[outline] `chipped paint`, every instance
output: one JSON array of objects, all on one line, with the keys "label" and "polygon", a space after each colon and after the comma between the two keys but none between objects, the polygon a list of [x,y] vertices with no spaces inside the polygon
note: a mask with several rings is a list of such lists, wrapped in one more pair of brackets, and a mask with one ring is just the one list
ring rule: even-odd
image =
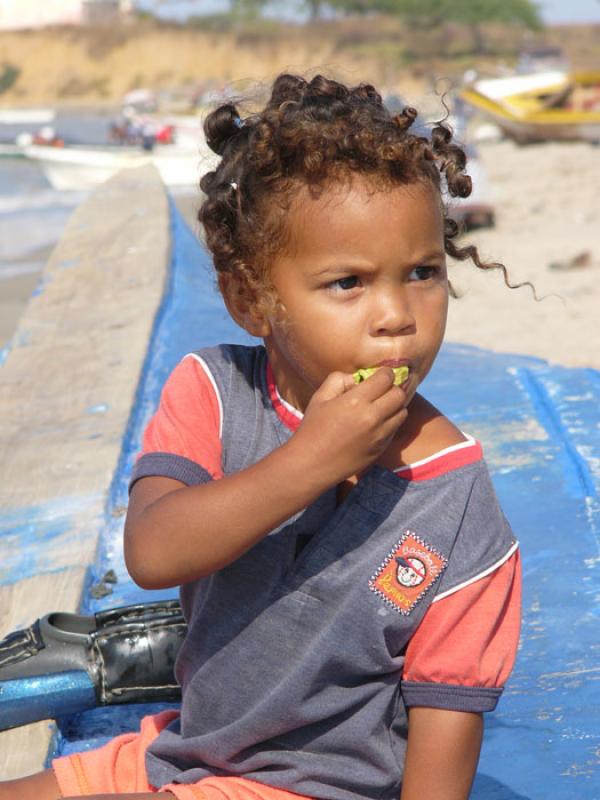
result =
[{"label": "chipped paint", "polygon": [[102,414],[106,413],[109,409],[110,405],[106,403],[101,403],[91,406],[86,409],[86,412],[90,414]]},{"label": "chipped paint", "polygon": [[31,332],[27,330],[18,329],[15,335],[12,340],[12,348],[15,349],[29,346],[31,342]]},{"label": "chipped paint", "polygon": [[544,381],[542,376],[537,375],[532,369],[516,369],[516,375],[524,390],[529,396],[539,420],[549,433],[552,440],[560,448],[567,489],[576,495],[593,496],[597,493],[594,479],[587,462],[574,444],[571,437],[572,429],[565,421],[564,416],[554,402],[560,392],[556,381],[548,380]]},{"label": "chipped paint", "polygon": [[[90,518],[90,510],[102,508],[102,494],[60,498],[38,506],[22,508],[2,509],[0,516],[0,585],[8,585],[29,577],[61,571],[72,566],[86,566],[85,558],[95,543],[95,529]],[[81,548],[86,537],[90,543],[90,549]]]},{"label": "chipped paint", "polygon": [[43,275],[37,283],[31,294],[32,297],[36,297],[42,294],[51,281],[51,275]]},{"label": "chipped paint", "polygon": [[[157,173],[150,166],[129,172],[126,191],[109,183],[95,191],[77,208],[43,272],[52,278],[41,295],[28,304],[20,320],[9,357],[2,368],[1,419],[3,453],[0,519],[0,621],[3,634],[8,626],[28,623],[47,610],[73,610],[82,589],[86,569],[94,559],[98,534],[104,523],[109,484],[116,466],[154,316],[162,298],[170,249],[166,195]],[[5,778],[22,763],[32,770],[39,766],[44,735],[36,736],[24,751],[19,733],[5,733],[0,744],[0,772]],[[105,242],[111,240],[110,261],[103,250],[101,270],[97,269],[98,242]],[[135,207],[145,207],[146,217],[133,220],[130,213],[132,191],[136,198]],[[127,284],[133,274],[141,290],[130,296]],[[140,248],[134,260],[125,251],[132,241]],[[75,270],[56,263],[76,258],[79,262]],[[85,236],[73,235],[80,222],[87,221]],[[103,434],[96,442],[87,437]],[[117,318],[122,327],[112,329]],[[110,403],[110,409],[95,408]]]}]

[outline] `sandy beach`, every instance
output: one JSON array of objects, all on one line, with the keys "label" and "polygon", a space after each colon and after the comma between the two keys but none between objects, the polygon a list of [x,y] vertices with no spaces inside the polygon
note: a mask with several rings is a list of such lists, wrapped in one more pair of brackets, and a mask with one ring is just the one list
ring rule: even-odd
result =
[{"label": "sandy beach", "polygon": [[486,169],[496,213],[495,227],[474,232],[463,238],[478,246],[482,258],[505,263],[513,284],[529,281],[535,285],[538,301],[528,287],[511,290],[505,287],[501,272],[483,273],[468,262],[450,264],[449,272],[460,299],[451,301],[447,339],[500,351],[539,356],[552,362],[572,366],[600,368],[600,212],[596,198],[600,177],[600,148],[584,143],[547,143],[521,147],[508,140],[479,146],[479,156]]},{"label": "sandy beach", "polygon": [[[600,212],[596,197],[600,176],[600,149],[585,143],[549,143],[521,147],[508,141],[480,144],[479,157],[486,170],[496,214],[496,226],[470,233],[461,239],[476,244],[483,259],[505,263],[513,284],[529,281],[535,285],[538,301],[528,287],[511,290],[505,286],[501,272],[483,273],[470,263],[451,263],[449,269],[452,282],[460,298],[451,300],[447,341],[466,343],[498,351],[534,355],[563,365],[600,368],[600,235]],[[28,276],[2,281],[0,307],[0,343],[8,340],[38,276]],[[193,229],[198,200],[191,196],[182,196],[175,201]]]}]

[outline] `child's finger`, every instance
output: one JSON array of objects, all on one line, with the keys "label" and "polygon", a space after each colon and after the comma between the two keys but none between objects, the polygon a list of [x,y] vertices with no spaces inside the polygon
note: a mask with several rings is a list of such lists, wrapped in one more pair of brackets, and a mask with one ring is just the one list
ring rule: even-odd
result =
[{"label": "child's finger", "polygon": [[352,376],[348,374],[340,372],[334,372],[329,374],[314,394],[312,398],[322,401],[333,399],[342,395],[351,388],[355,386]]},{"label": "child's finger", "polygon": [[407,394],[403,389],[392,385],[386,392],[374,400],[373,403],[379,414],[381,419],[386,420],[390,418],[400,411],[405,408],[407,401]]}]

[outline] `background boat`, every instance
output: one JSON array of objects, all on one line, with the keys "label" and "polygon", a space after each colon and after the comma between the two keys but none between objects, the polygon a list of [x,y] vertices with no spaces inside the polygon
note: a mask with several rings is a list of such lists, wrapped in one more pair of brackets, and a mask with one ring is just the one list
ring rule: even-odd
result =
[{"label": "background boat", "polygon": [[5,143],[0,143],[0,158],[21,158],[25,157],[24,155],[23,148],[17,144]]},{"label": "background boat", "polygon": [[7,125],[39,125],[51,123],[56,119],[56,110],[53,108],[36,108],[20,109],[0,108],[0,124]]},{"label": "background boat", "polygon": [[591,72],[570,74],[560,71],[539,73],[476,81],[461,91],[461,99],[499,126],[504,133],[518,142],[581,140],[600,143],[600,72]]},{"label": "background boat", "polygon": [[212,163],[210,156],[199,149],[186,149],[173,145],[160,146],[151,151],[145,152],[138,148],[127,148],[112,146],[69,146],[60,148],[32,145],[24,149],[24,155],[40,166],[52,187],[59,190],[88,189],[102,183],[122,169],[139,167],[150,162],[156,167],[164,184],[169,187],[197,185],[202,171],[206,171]]}]

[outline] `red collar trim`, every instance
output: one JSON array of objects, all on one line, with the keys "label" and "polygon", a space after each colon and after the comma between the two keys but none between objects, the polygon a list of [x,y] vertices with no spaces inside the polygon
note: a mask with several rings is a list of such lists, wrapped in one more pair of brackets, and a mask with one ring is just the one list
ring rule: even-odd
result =
[{"label": "red collar trim", "polygon": [[271,402],[276,412],[280,419],[292,432],[296,431],[302,422],[303,416],[301,412],[294,408],[283,399],[277,389],[272,369],[270,363],[267,363],[266,376],[268,390]]}]

